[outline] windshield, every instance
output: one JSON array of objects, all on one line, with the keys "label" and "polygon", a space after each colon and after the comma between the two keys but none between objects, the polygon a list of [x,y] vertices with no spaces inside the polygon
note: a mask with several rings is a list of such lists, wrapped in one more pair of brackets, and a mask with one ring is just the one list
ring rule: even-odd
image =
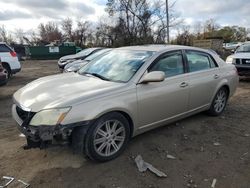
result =
[{"label": "windshield", "polygon": [[90,61],[103,54],[111,50],[109,49],[104,49],[100,50],[92,54],[85,59],[86,61]]},{"label": "windshield", "polygon": [[83,75],[86,74],[90,74],[92,75],[106,80],[118,82],[125,82],[129,81],[138,70],[149,57],[153,55],[154,52],[150,51],[142,51],[122,50],[112,50],[103,56],[92,61],[81,69],[79,70],[79,74]]},{"label": "windshield", "polygon": [[250,52],[250,44],[244,44],[239,47],[238,48],[236,51],[236,53],[245,52]]},{"label": "windshield", "polygon": [[89,49],[85,49],[81,51],[78,53],[76,54],[79,56],[87,56],[93,52],[94,51],[98,49],[94,48],[87,48]]}]

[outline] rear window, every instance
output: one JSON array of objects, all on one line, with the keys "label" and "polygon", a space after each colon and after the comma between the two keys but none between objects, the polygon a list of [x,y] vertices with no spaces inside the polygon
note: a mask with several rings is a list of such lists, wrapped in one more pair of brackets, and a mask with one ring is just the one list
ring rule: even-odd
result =
[{"label": "rear window", "polygon": [[12,51],[8,46],[4,44],[0,44],[0,52],[11,52]]}]

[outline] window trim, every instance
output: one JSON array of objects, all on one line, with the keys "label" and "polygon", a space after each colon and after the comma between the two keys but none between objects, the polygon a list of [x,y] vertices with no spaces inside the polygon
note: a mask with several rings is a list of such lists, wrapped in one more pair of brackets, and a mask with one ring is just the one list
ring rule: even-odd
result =
[{"label": "window trim", "polygon": [[162,58],[167,55],[175,54],[176,52],[176,54],[179,53],[181,55],[182,59],[183,68],[183,72],[184,73],[180,74],[173,76],[169,77],[165,77],[165,79],[171,78],[182,75],[186,74],[188,71],[187,67],[186,66],[185,60],[183,52],[183,50],[171,50],[173,51],[169,51],[161,54],[150,64],[146,70],[148,73],[150,69]]},{"label": "window trim", "polygon": [[[218,63],[215,60],[212,56],[212,55],[206,52],[200,51],[199,50],[185,49],[184,51],[183,49],[184,57],[186,64],[188,72],[188,73],[193,73],[198,72],[211,70],[219,67]],[[190,69],[188,61],[187,54],[189,52],[194,52],[208,57],[209,61],[210,69],[206,69],[197,71],[191,72]],[[211,62],[213,62],[215,66],[216,67],[212,67],[211,65]]]},{"label": "window trim", "polygon": [[[218,64],[212,56],[211,54],[201,51],[197,50],[190,49],[187,49],[183,50],[185,62],[186,62],[186,66],[188,71],[188,73],[192,73],[203,71],[206,71],[214,69],[219,67]],[[206,69],[197,71],[191,72],[190,69],[188,61],[187,54],[189,52],[195,52],[195,53],[203,55],[208,57],[209,61],[210,69]],[[211,65],[212,61],[214,63],[215,67],[212,67]]]}]

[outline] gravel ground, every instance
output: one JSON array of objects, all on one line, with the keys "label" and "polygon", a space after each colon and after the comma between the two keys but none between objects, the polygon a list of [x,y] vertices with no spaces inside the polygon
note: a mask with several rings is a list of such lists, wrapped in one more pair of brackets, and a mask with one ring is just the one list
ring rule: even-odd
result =
[{"label": "gravel ground", "polygon": [[[217,179],[216,188],[250,188],[250,182],[250,80],[242,80],[234,97],[230,99],[229,103],[223,115],[219,117],[210,117],[203,113],[193,116],[171,125],[156,129],[136,137],[131,141],[128,147],[120,157],[112,161],[100,164],[92,162],[85,158],[79,155],[73,154],[71,149],[66,146],[49,148],[45,150],[35,149],[27,150],[23,150],[21,146],[25,144],[25,139],[19,136],[20,135],[11,116],[12,95],[15,91],[36,78],[57,73],[59,72],[55,61],[24,61],[22,71],[13,77],[7,85],[0,88],[0,177],[4,175],[12,176],[30,183],[32,187],[88,187],[105,188],[116,187],[125,188],[129,187],[136,188],[144,188],[149,187],[154,188],[169,187],[167,188],[198,187],[202,188],[211,187],[213,179]],[[142,155],[143,159],[168,175],[168,178],[160,178],[149,172],[139,173],[133,159],[139,154]],[[167,154],[174,155],[177,159],[168,159]],[[16,183],[13,183],[8,187],[22,187]]]}]

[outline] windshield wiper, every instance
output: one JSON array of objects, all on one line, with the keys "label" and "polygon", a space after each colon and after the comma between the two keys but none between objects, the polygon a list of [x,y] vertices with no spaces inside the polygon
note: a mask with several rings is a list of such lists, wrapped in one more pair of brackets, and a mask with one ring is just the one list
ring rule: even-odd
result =
[{"label": "windshield wiper", "polygon": [[92,75],[106,81],[110,81],[111,80],[103,76],[96,73],[86,72],[83,73],[86,74]]}]

